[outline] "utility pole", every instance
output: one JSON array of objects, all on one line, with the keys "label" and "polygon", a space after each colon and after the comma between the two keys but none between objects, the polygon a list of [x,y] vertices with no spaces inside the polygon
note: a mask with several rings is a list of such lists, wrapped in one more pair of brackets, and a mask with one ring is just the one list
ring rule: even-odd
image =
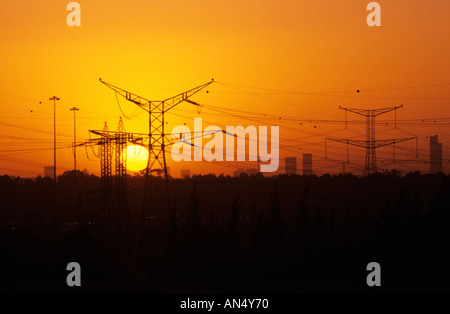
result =
[{"label": "utility pole", "polygon": [[52,96],[54,97],[49,98],[49,100],[53,100],[54,104],[54,176],[55,188],[56,186],[56,100],[60,100],[61,99],[56,96]]},{"label": "utility pole", "polygon": [[76,183],[76,111],[80,111],[78,110],[80,109],[74,106],[75,107],[69,108],[71,109],[69,110],[74,112],[74,146],[73,144],[74,152],[74,165],[75,181]]},{"label": "utility pole", "polygon": [[57,188],[56,175],[56,100],[60,100],[61,99],[56,96],[52,96],[54,97],[49,98],[49,100],[53,100],[54,104],[54,171],[53,169],[54,175],[54,213],[52,214],[56,215],[56,197],[57,193],[56,188]]},{"label": "utility pole", "polygon": [[81,216],[81,212],[79,199],[77,187],[77,183],[76,162],[76,155],[77,151],[76,138],[76,111],[79,111],[79,108],[73,107],[69,110],[74,112],[74,140],[73,144],[74,164],[74,191],[75,201],[77,205],[77,218],[81,227],[82,221]]}]

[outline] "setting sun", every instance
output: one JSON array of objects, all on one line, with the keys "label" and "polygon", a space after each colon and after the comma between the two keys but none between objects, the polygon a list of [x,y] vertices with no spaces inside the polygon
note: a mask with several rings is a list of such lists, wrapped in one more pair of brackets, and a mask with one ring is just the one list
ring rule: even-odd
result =
[{"label": "setting sun", "polygon": [[148,159],[148,150],[144,147],[137,145],[131,145],[126,148],[127,157],[127,170],[132,171],[137,171],[135,172],[142,170],[146,168]]}]

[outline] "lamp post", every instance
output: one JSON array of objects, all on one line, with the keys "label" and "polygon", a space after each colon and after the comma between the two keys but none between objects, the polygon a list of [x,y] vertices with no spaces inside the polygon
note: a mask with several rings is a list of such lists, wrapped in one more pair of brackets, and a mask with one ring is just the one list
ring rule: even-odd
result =
[{"label": "lamp post", "polygon": [[60,100],[61,99],[55,96],[54,96],[50,98],[49,99],[49,100],[53,100],[54,104],[54,170],[54,181],[56,185],[56,100]]},{"label": "lamp post", "polygon": [[77,151],[76,138],[76,111],[80,111],[78,110],[80,109],[74,106],[69,110],[74,112],[74,140],[73,144],[74,162],[74,190],[75,198],[77,206],[77,217],[79,224],[80,228],[82,223],[81,219],[80,198],[77,188],[77,183],[76,162],[76,155]]},{"label": "lamp post", "polygon": [[76,111],[80,111],[78,110],[80,109],[74,106],[75,107],[69,108],[71,109],[69,110],[74,112],[74,141],[73,145],[74,151],[74,168],[75,178],[76,176]]},{"label": "lamp post", "polygon": [[60,100],[61,99],[56,96],[52,96],[54,97],[49,98],[49,100],[53,100],[54,104],[54,170],[53,168],[54,176],[54,214],[56,214],[56,171],[56,100]]}]

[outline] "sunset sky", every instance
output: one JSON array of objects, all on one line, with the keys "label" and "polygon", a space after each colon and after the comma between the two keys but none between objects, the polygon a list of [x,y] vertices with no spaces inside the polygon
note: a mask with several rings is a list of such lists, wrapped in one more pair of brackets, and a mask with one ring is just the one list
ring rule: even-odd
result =
[{"label": "sunset sky", "polygon": [[[397,163],[392,163],[392,147],[380,148],[377,153],[379,169],[428,170],[428,136],[438,134],[443,146],[444,168],[450,157],[450,2],[446,0],[416,0],[378,1],[381,6],[381,27],[369,27],[366,22],[368,0],[219,0],[160,1],[114,0],[78,1],[81,7],[81,27],[69,27],[66,23],[68,0],[1,1],[0,8],[0,109],[0,174],[28,177],[42,175],[44,166],[53,165],[53,105],[49,97],[58,96],[57,109],[58,174],[73,169],[73,112],[68,109],[77,106],[77,140],[89,139],[88,130],[101,129],[106,120],[110,130],[115,130],[123,110],[126,130],[130,132],[148,132],[148,115],[135,105],[120,98],[120,110],[114,92],[99,82],[99,78],[152,100],[161,100],[207,82],[213,78],[217,81],[191,99],[205,106],[201,110],[189,103],[182,103],[166,116],[168,134],[175,126],[185,124],[192,128],[194,117],[202,117],[204,126],[215,125],[223,128],[228,125],[280,125],[280,157],[297,156],[300,170],[302,153],[313,153],[315,173],[340,172],[347,157],[345,144],[332,143],[328,148],[328,160],[324,159],[324,137],[365,139],[364,117],[348,114],[349,128],[345,130],[345,113],[339,106],[354,108],[379,108],[404,105],[397,113],[397,130],[393,126],[394,112],[378,117],[377,139],[418,137],[419,157],[416,161],[416,140],[396,145]],[[231,173],[238,168],[254,168],[256,163],[208,162],[174,163],[168,154],[171,175],[178,177],[181,169],[191,169],[191,173]],[[93,157],[91,152],[79,147],[77,167],[99,175],[99,160]],[[364,150],[351,147],[347,170],[361,175],[364,167]],[[280,171],[285,171],[281,160]]]}]

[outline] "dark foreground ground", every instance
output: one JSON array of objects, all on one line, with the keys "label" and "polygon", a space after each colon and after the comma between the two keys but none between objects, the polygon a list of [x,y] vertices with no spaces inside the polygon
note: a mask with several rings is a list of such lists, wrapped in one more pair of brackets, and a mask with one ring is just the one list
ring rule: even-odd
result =
[{"label": "dark foreground ground", "polygon": [[[142,178],[136,177],[129,180],[129,209],[128,224],[120,229],[102,228],[99,218],[99,179],[91,176],[79,178],[76,197],[70,176],[59,178],[57,212],[52,211],[52,182],[39,178],[33,181],[1,176],[0,221],[0,291],[36,293],[55,292],[74,292],[66,286],[67,263],[78,262],[81,266],[82,286],[76,291],[90,293],[354,293],[388,292],[393,293],[450,293],[450,182],[447,176],[410,174],[401,178],[393,173],[362,178],[351,176],[283,176],[275,178],[251,177],[232,178],[207,176],[170,181],[170,202],[166,200],[162,180],[152,179],[148,205],[142,214]],[[381,286],[374,290],[366,285],[368,262],[378,262],[381,266]]]}]

